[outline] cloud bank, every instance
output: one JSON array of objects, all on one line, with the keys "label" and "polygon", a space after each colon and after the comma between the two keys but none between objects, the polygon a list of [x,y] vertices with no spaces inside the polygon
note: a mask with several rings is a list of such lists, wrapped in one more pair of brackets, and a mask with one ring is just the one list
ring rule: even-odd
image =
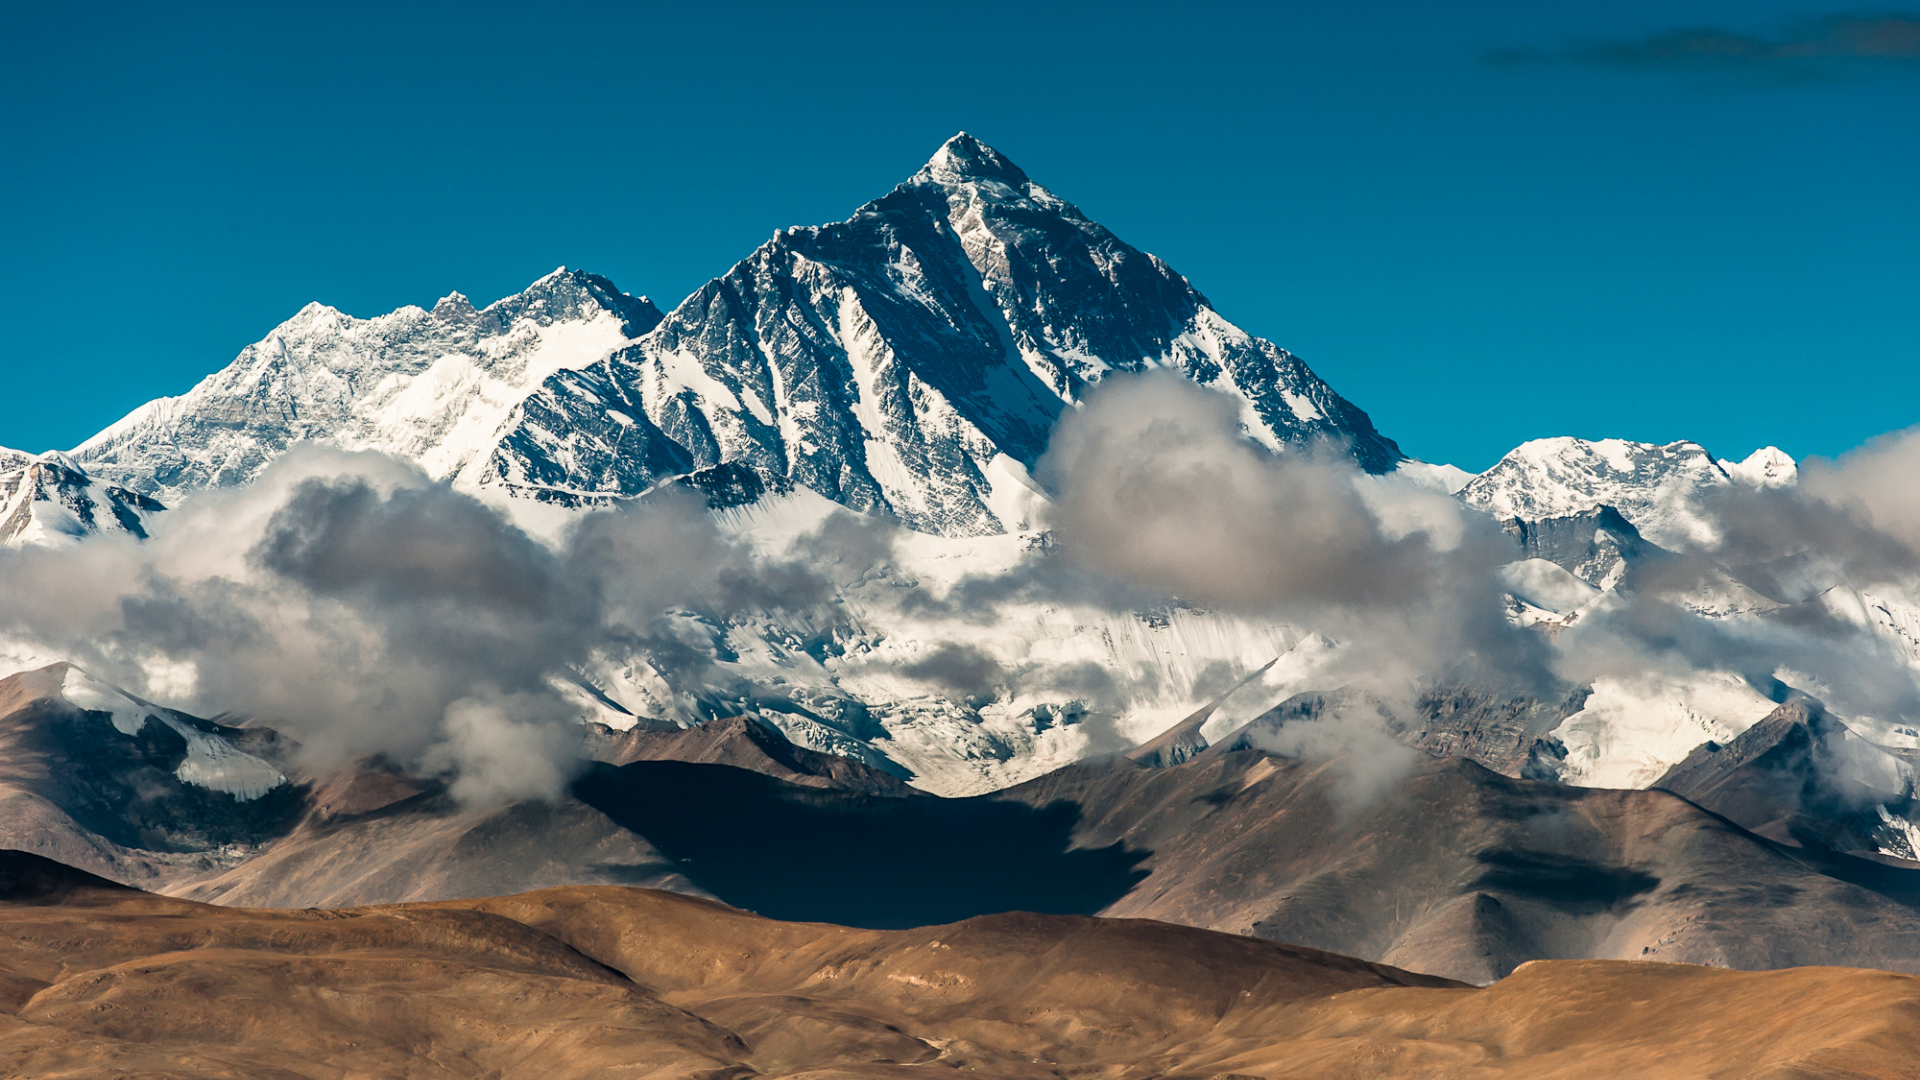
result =
[{"label": "cloud bank", "polygon": [[[282,458],[252,487],[204,492],[170,513],[147,544],[105,535],[67,549],[0,549],[0,634],[34,642],[138,693],[199,712],[253,713],[298,739],[316,766],[371,752],[450,777],[455,795],[475,802],[554,795],[579,768],[581,707],[568,682],[606,650],[647,658],[683,691],[720,697],[780,693],[719,669],[729,624],[767,619],[824,641],[858,626],[845,598],[855,588],[879,622],[910,616],[932,636],[887,674],[973,710],[1029,702],[1035,724],[1075,723],[1091,752],[1126,749],[1121,723],[1134,703],[1164,691],[1156,671],[1011,656],[995,648],[994,627],[1019,605],[1128,614],[1200,606],[1299,629],[1297,649],[1228,699],[1216,718],[1247,720],[1297,690],[1354,690],[1379,708],[1332,710],[1272,745],[1301,756],[1349,757],[1358,799],[1383,790],[1414,758],[1397,750],[1389,718],[1416,719],[1420,695],[1439,686],[1554,702],[1599,677],[1734,671],[1765,694],[1784,681],[1847,713],[1920,723],[1920,694],[1907,661],[1824,598],[1834,587],[1920,594],[1920,430],[1892,435],[1835,462],[1804,462],[1797,488],[1728,488],[1705,505],[1714,541],[1646,568],[1630,592],[1605,598],[1555,639],[1511,621],[1504,568],[1520,555],[1498,524],[1447,496],[1397,477],[1363,474],[1337,446],[1267,452],[1240,430],[1237,401],[1166,372],[1110,376],[1060,421],[1034,475],[1048,491],[1047,542],[1006,569],[936,585],[897,572],[900,526],[839,509],[771,552],[725,530],[696,494],[669,487],[631,505],[581,516],[555,540],[535,540],[496,509],[393,458],[303,446]],[[1752,586],[1774,609],[1761,618],[1705,619],[1687,605],[1703,589]],[[1180,693],[1227,693],[1249,670],[1217,662]],[[880,662],[848,656],[845,672]]]},{"label": "cloud bank", "polygon": [[452,775],[456,796],[486,800],[557,794],[577,762],[579,708],[564,695],[565,680],[599,647],[615,641],[671,640],[659,622],[670,608],[694,608],[722,619],[739,611],[816,603],[833,590],[813,563],[757,555],[723,536],[697,496],[671,490],[619,510],[587,514],[553,548],[538,542],[496,510],[394,458],[305,447],[290,452],[247,489],[207,492],[183,504],[146,545],[103,535],[71,548],[0,550],[0,631],[38,643],[134,690],[201,712],[233,711],[265,717],[300,741],[309,763],[323,767],[368,752]]}]

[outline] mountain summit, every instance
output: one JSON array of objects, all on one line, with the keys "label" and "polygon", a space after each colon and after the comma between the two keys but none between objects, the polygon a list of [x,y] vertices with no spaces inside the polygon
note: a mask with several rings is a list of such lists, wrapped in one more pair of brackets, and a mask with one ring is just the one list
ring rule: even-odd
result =
[{"label": "mountain summit", "polygon": [[1164,262],[1126,244],[976,138],[957,134],[907,181],[837,224],[786,229],[665,315],[592,274],[561,270],[480,311],[459,294],[366,321],[313,304],[184,396],[151,402],[73,451],[92,474],[169,502],[196,488],[244,483],[296,439],[399,453],[458,483],[573,506],[635,496],[668,478],[718,466],[752,470],[770,487],[805,486],[857,510],[888,512],[922,531],[975,536],[1022,528],[1033,485],[1028,477],[1056,417],[1108,372],[1170,367],[1239,399],[1247,433],[1271,449],[1323,437],[1345,442],[1366,469],[1385,472],[1403,459],[1397,447],[1290,353],[1231,324]]}]

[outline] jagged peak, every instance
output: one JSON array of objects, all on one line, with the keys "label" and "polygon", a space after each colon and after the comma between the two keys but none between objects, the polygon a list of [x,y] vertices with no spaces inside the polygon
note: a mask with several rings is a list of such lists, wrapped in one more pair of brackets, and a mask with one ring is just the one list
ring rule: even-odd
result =
[{"label": "jagged peak", "polygon": [[351,318],[338,309],[318,301],[310,301],[295,313],[290,322],[302,320],[310,320],[317,317],[329,315]]},{"label": "jagged peak", "polygon": [[54,450],[49,450],[34,457],[35,464],[51,465],[77,473],[84,477],[86,472],[76,461],[65,452]]},{"label": "jagged peak", "polygon": [[983,181],[994,181],[1016,187],[1029,184],[1030,180],[1020,168],[998,151],[962,131],[946,141],[914,176],[910,183],[935,183],[948,187]]}]

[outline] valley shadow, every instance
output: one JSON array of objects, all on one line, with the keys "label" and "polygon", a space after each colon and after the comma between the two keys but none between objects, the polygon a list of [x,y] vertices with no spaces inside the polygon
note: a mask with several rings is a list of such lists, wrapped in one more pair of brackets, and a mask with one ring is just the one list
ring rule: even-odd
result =
[{"label": "valley shadow", "polygon": [[1080,809],[1064,801],[1038,807],[983,796],[961,799],[876,796],[795,785],[752,771],[722,765],[644,760],[623,766],[596,765],[573,786],[576,797],[652,843],[692,882],[729,904],[770,917],[883,929],[942,924],[978,915],[1015,910],[1054,914],[1092,914],[1111,904],[1148,875],[1139,865],[1151,852],[1120,847],[1069,850]]},{"label": "valley shadow", "polygon": [[1483,868],[1472,887],[1543,900],[1572,911],[1596,911],[1614,909],[1656,889],[1660,883],[1659,877],[1626,867],[1611,866],[1545,851],[1484,851],[1476,856]]}]

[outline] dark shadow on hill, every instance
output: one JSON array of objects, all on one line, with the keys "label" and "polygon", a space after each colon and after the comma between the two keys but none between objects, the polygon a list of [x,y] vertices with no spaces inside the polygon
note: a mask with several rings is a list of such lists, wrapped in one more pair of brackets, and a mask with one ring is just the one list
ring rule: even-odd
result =
[{"label": "dark shadow on hill", "polygon": [[1660,885],[1659,877],[1626,867],[1609,866],[1566,855],[1539,851],[1484,851],[1475,856],[1483,868],[1473,887],[1498,890],[1547,901],[1567,911],[1586,914],[1632,906],[1635,898],[1650,893]]},{"label": "dark shadow on hill", "polygon": [[689,879],[729,904],[772,917],[882,929],[941,924],[983,914],[1017,910],[1053,914],[1093,914],[1115,901],[1148,875],[1138,866],[1151,852],[1121,847],[1070,850],[1079,808],[1063,801],[1036,807],[986,796],[964,799],[898,798],[807,788],[731,766],[645,760],[620,767],[598,765],[574,785],[574,795],[666,853]]},{"label": "dark shadow on hill", "polygon": [[35,904],[50,904],[64,900],[80,892],[130,893],[136,890],[33,853],[11,849],[0,850],[0,903]]}]

